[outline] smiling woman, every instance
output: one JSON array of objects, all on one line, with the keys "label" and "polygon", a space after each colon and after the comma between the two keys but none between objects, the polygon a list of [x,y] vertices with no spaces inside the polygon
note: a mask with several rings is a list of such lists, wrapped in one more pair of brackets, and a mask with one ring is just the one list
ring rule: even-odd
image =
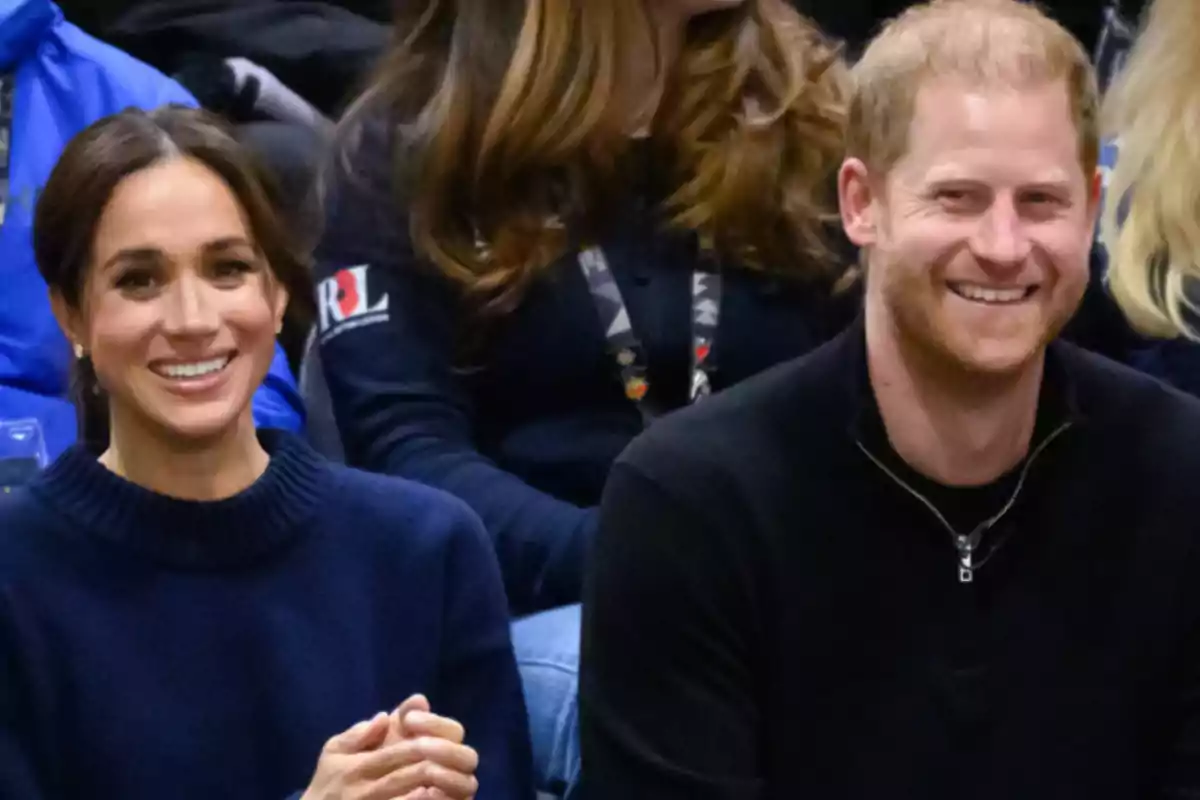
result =
[{"label": "smiling woman", "polygon": [[291,433],[254,427],[250,399],[272,360],[276,334],[290,312],[302,318],[312,295],[303,254],[277,217],[260,174],[222,124],[202,112],[170,108],[154,112],[128,111],[96,123],[67,146],[40,199],[35,221],[35,252],[61,326],[76,348],[93,427],[91,441],[74,446],[0,507],[0,797],[33,800],[84,796],[239,800],[427,797],[513,800],[531,795],[528,735],[498,567],[479,520],[459,502],[433,489],[328,464]]},{"label": "smiling woman", "polygon": [[[141,440],[148,429],[188,437],[212,437],[233,426],[244,428],[243,438],[253,439],[247,399],[269,366],[269,348],[288,314],[299,328],[312,316],[307,263],[273,210],[270,185],[216,127],[196,126],[191,113],[177,110],[165,115],[128,114],[83,133],[66,151],[46,187],[34,222],[37,262],[51,290],[56,316],[76,349],[83,438],[96,447],[109,447],[104,459],[118,463],[127,449],[150,454]],[[130,438],[122,445],[110,440],[110,424]]]}]

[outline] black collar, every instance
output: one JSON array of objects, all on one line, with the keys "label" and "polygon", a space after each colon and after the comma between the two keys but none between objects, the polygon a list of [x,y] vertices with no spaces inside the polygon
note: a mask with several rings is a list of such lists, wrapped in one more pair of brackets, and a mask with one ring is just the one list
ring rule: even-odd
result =
[{"label": "black collar", "polygon": [[[849,417],[848,431],[851,437],[865,446],[896,457],[886,433],[869,377],[864,318],[861,312],[835,345],[840,351],[835,359],[844,371],[843,384]],[[1077,425],[1085,420],[1078,402],[1076,382],[1071,374],[1069,345],[1055,341],[1047,349],[1033,438],[1033,447],[1067,423]]]}]

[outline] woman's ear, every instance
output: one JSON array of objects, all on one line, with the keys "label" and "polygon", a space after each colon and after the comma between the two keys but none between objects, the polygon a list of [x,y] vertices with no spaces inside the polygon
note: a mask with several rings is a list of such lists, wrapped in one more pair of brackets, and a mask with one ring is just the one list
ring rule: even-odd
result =
[{"label": "woman's ear", "polygon": [[83,321],[81,313],[70,305],[60,291],[56,289],[50,289],[50,302],[53,313],[60,328],[64,335],[71,343],[76,358],[81,357],[88,349]]},{"label": "woman's ear", "polygon": [[289,294],[282,284],[276,283],[273,289],[273,302],[274,306],[273,310],[277,336],[282,332],[283,323],[289,299]]}]

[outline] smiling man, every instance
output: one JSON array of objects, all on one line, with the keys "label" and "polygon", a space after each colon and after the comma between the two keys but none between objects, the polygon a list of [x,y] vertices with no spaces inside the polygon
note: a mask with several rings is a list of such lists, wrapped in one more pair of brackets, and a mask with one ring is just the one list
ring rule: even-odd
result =
[{"label": "smiling man", "polygon": [[1056,339],[1084,295],[1098,197],[1095,81],[1085,52],[1068,33],[1030,6],[1009,0],[942,0],[913,8],[884,28],[857,66],[846,159],[838,177],[844,228],[865,254],[866,292],[861,321],[827,347],[659,422],[624,455],[609,478],[585,596],[581,709],[583,765],[591,796],[629,800],[752,800],[804,798],[1134,799],[1200,796],[1200,525],[1194,515],[1194,491],[1200,483],[1200,404],[1162,384]]}]

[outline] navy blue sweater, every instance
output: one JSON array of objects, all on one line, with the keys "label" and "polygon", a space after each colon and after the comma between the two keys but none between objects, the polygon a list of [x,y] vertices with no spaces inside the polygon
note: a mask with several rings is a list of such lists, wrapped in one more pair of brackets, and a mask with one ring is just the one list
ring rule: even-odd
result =
[{"label": "navy blue sweater", "polygon": [[496,560],[476,517],[459,501],[427,487],[328,465],[298,439],[279,432],[262,432],[271,459],[267,471],[253,486],[229,500],[203,504],[154,494],[112,474],[80,447],[68,451],[25,490],[0,501],[0,796],[6,800],[105,798],[128,800],[280,800],[307,787],[325,740],[381,710],[389,711],[414,692],[425,692],[435,712],[461,720],[481,758],[479,800],[532,797],[527,726]]},{"label": "navy blue sweater", "polygon": [[[329,181],[326,237],[318,253],[322,365],[349,463],[430,483],[464,498],[482,518],[495,543],[513,610],[520,613],[579,600],[585,549],[595,527],[595,509],[613,460],[643,428],[641,415],[624,394],[590,294],[572,253],[535,285],[515,312],[492,324],[464,370],[455,348],[471,319],[460,305],[456,289],[416,258],[408,236],[405,211],[395,203],[385,138],[371,130],[350,163],[351,178],[340,172]],[[652,174],[612,220],[602,244],[648,358],[653,405],[670,410],[685,405],[690,377],[690,278],[697,259],[690,237],[668,234],[644,197],[654,194]],[[830,339],[852,319],[858,305],[851,295],[831,300],[828,282],[791,280],[740,269],[726,273],[721,319],[713,354],[718,367],[712,383],[718,391]]]}]

